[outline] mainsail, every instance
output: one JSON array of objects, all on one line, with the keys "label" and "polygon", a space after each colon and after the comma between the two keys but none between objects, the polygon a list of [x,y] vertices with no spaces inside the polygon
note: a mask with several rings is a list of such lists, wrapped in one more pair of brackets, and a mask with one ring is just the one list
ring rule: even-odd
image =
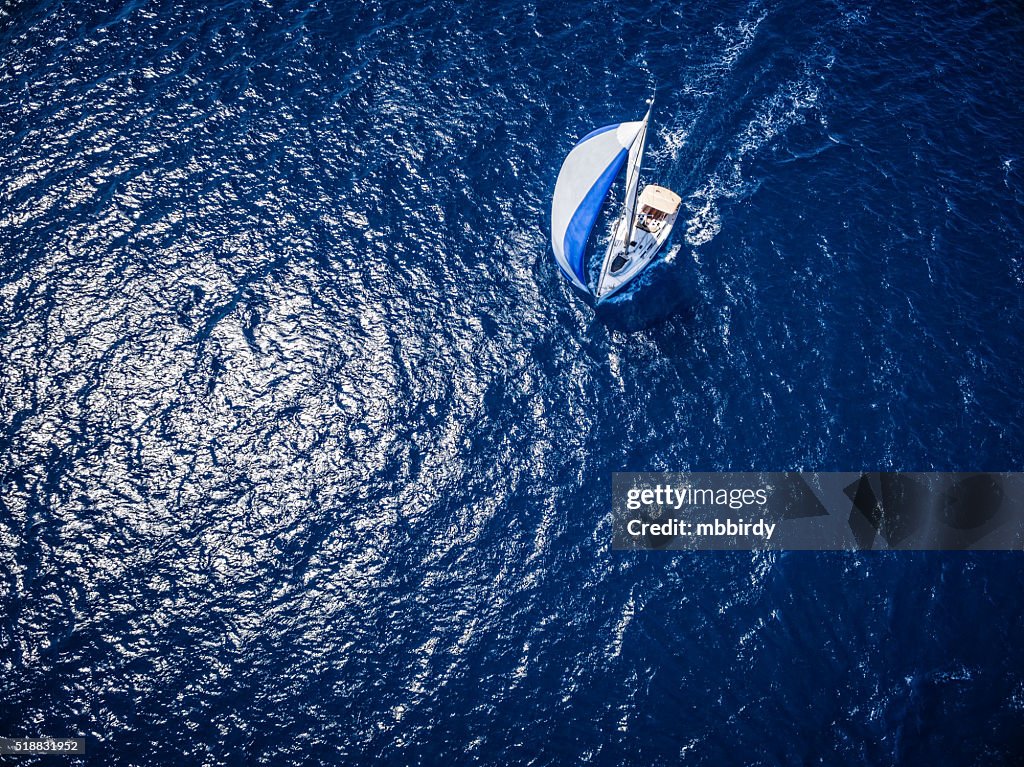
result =
[{"label": "mainsail", "polygon": [[629,151],[626,174],[626,192],[623,209],[608,247],[609,253],[613,249],[626,247],[632,238],[635,219],[640,170],[645,143],[648,122],[650,115],[650,109],[642,122],[642,127],[637,137]]},{"label": "mainsail", "polygon": [[[646,116],[643,121],[627,122],[605,126],[585,136],[573,149],[565,159],[556,182],[552,205],[551,236],[556,261],[568,279],[578,287],[588,292],[583,262],[586,245],[602,204],[625,161],[629,158],[633,177],[631,187],[627,187],[627,205],[635,206],[636,186],[638,179],[639,163],[647,121]],[[632,213],[628,219],[630,227],[633,219]]]}]

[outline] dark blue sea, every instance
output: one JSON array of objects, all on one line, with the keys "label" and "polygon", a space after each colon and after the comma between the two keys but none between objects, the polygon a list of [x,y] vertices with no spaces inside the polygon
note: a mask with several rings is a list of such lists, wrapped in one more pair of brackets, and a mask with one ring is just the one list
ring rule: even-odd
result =
[{"label": "dark blue sea", "polygon": [[[1024,460],[1024,7],[1018,2],[740,1],[636,3],[260,0],[202,4],[184,0],[7,0],[0,9],[0,735],[82,736],[93,765],[1018,765],[1024,763],[1024,561],[1019,553],[687,553],[611,551],[611,472],[625,470],[1021,470]],[[639,118],[657,88],[643,179],[676,189],[684,203],[672,244],[631,290],[597,309],[558,274],[548,239],[550,197],[563,157],[593,127]],[[75,764],[75,758],[10,757],[5,764]]]}]

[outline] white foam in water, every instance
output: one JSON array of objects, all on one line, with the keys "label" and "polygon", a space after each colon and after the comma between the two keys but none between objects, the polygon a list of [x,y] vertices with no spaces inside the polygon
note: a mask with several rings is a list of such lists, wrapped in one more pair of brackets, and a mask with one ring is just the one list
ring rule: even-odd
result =
[{"label": "white foam in water", "polygon": [[[734,149],[728,152],[706,183],[695,191],[686,202],[690,217],[687,223],[686,240],[689,245],[696,247],[711,241],[721,230],[721,221],[717,201],[736,198],[757,187],[756,181],[743,177],[743,162],[747,157],[772,144],[790,128],[807,120],[809,112],[815,111],[820,92],[820,86],[812,80],[813,71],[805,66],[805,76],[798,80],[788,82],[758,105],[754,116],[739,133]],[[822,116],[818,115],[818,119],[824,124]]]},{"label": "white foam in water", "polygon": [[767,16],[767,11],[763,10],[755,19],[741,19],[734,28],[730,29],[721,24],[715,27],[715,33],[728,44],[718,67],[724,69],[730,69],[751,44],[755,38],[758,28]]},{"label": "white foam in water", "polygon": [[619,356],[613,349],[609,353],[609,369],[612,376],[616,381],[620,389],[624,390],[625,386],[621,373]]},{"label": "white foam in water", "polygon": [[686,240],[690,246],[695,247],[705,244],[713,239],[721,229],[721,220],[712,190],[714,184],[709,184],[693,195],[690,199],[700,201],[700,207],[693,209],[693,214],[687,223]]},{"label": "white foam in water", "polygon": [[648,156],[655,161],[670,159],[672,161],[678,161],[681,150],[686,144],[689,133],[687,129],[679,127],[680,128],[670,128],[658,131],[658,136],[661,141],[660,146],[649,152]]},{"label": "white foam in water", "polygon": [[766,146],[792,126],[805,121],[805,113],[816,106],[820,91],[816,85],[808,82],[799,81],[788,84],[762,104],[753,120],[749,122],[741,134],[738,156],[741,158]]}]

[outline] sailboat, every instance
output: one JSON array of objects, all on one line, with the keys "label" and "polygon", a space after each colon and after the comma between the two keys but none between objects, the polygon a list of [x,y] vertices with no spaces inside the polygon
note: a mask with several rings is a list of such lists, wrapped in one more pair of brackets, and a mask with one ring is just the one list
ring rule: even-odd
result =
[{"label": "sailboat", "polygon": [[[643,120],[613,124],[594,130],[577,143],[563,162],[556,184],[552,202],[551,235],[555,259],[567,279],[580,289],[595,296],[599,302],[625,287],[652,261],[668,239],[679,212],[681,197],[665,187],[649,185],[638,195],[640,171],[651,112],[651,101]],[[602,207],[624,164],[626,166],[624,203],[613,229],[596,287],[592,292],[588,286],[584,263],[586,246]]]}]

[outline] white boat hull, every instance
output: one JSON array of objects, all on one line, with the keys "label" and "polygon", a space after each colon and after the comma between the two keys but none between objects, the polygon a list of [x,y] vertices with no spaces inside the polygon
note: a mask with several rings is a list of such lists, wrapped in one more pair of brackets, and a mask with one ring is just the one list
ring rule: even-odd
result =
[{"label": "white boat hull", "polygon": [[619,291],[635,279],[654,259],[668,240],[678,215],[681,199],[671,191],[659,186],[648,185],[640,196],[637,212],[631,227],[632,237],[629,242],[625,242],[625,227],[615,227],[624,233],[610,244],[604,260],[595,295],[599,301],[607,298]]}]

